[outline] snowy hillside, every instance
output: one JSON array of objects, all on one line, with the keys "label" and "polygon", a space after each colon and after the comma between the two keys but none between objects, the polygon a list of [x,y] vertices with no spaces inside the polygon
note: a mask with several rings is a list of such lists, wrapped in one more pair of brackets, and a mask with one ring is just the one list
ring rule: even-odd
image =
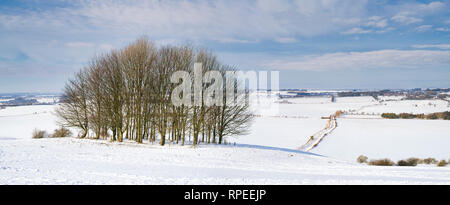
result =
[{"label": "snowy hillside", "polygon": [[432,167],[369,167],[286,149],[252,146],[204,146],[194,149],[189,146],[182,147],[178,146],[139,145],[132,143],[111,143],[98,141],[65,138],[67,139],[44,139],[34,140],[30,139],[2,140],[0,147],[0,184],[450,184],[450,168]]},{"label": "snowy hillside", "polygon": [[[338,127],[331,133],[310,153],[301,152],[296,149],[308,141],[310,136],[326,126],[327,120],[320,117],[328,116],[338,110],[356,110],[379,103],[370,97],[339,98],[334,104],[327,98],[305,98],[289,99],[289,103],[277,103],[279,114],[262,114],[256,118],[249,135],[228,138],[229,145],[201,145],[195,149],[190,146],[169,145],[163,147],[146,143],[138,144],[133,142],[113,143],[106,141],[71,138],[51,139],[53,138],[31,139],[31,133],[35,127],[51,132],[57,127],[56,118],[53,114],[56,105],[49,105],[10,107],[0,110],[0,184],[450,184],[450,167],[438,167],[434,165],[411,167],[379,167],[357,164],[355,160],[357,156],[363,154],[373,158],[389,157],[394,160],[412,157],[434,157],[440,159],[448,159],[450,155],[447,148],[450,147],[450,128],[448,121],[436,120],[398,120],[337,118]],[[275,103],[276,99],[268,99],[270,103]]]},{"label": "snowy hillside", "polygon": [[376,119],[344,119],[338,119],[338,127],[331,135],[327,136],[313,152],[344,160],[353,161],[360,155],[365,155],[372,159],[387,158],[394,160],[406,159],[412,157],[418,157],[423,158],[432,157],[438,159],[444,159],[448,160],[450,156],[450,122],[443,120],[398,120]]},{"label": "snowy hillside", "polygon": [[376,106],[366,107],[360,110],[360,112],[371,113],[381,114],[382,113],[407,113],[422,114],[422,113],[426,114],[435,112],[450,111],[450,105],[447,101],[441,100],[401,100],[399,101],[389,101],[383,102]]}]

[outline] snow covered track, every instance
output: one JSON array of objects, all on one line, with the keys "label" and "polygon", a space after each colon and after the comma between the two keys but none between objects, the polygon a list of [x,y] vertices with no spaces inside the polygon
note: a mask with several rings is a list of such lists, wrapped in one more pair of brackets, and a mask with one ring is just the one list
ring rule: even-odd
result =
[{"label": "snow covered track", "polygon": [[306,143],[299,148],[300,151],[303,151],[308,152],[317,146],[322,141],[324,137],[330,134],[337,126],[337,121],[335,116],[333,115],[331,115],[329,120],[325,128],[319,131],[312,136],[311,137]]}]

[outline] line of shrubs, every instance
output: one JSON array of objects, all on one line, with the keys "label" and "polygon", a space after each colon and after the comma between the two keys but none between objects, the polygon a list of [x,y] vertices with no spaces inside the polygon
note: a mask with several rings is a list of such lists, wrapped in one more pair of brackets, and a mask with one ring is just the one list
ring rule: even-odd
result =
[{"label": "line of shrubs", "polygon": [[394,113],[383,113],[381,116],[381,117],[389,119],[431,119],[431,120],[435,119],[450,120],[450,111],[444,111],[446,112],[441,112],[426,114],[420,114],[402,113],[398,114]]},{"label": "line of shrubs", "polygon": [[44,130],[34,129],[32,133],[32,138],[35,139],[45,138],[49,137],[54,138],[71,137],[72,136],[72,132],[66,128],[62,127],[58,129],[55,129],[53,134],[50,134],[48,133]]},{"label": "line of shrubs", "polygon": [[448,161],[444,160],[439,161],[434,158],[430,158],[422,159],[413,157],[405,160],[400,160],[396,163],[393,161],[387,158],[382,159],[372,160],[369,161],[367,156],[361,155],[357,158],[357,163],[365,163],[369,165],[378,166],[415,166],[419,164],[435,164],[440,167],[447,166],[450,162],[450,158]]}]

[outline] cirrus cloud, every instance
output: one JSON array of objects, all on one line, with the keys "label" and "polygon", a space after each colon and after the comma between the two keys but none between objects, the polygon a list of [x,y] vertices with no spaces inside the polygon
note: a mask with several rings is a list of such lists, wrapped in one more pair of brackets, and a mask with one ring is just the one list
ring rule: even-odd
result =
[{"label": "cirrus cloud", "polygon": [[366,69],[389,68],[395,69],[399,68],[412,69],[432,67],[450,66],[450,51],[413,50],[376,50],[378,51],[358,52],[343,52],[331,53],[320,55],[312,55],[301,57],[297,59],[276,60],[264,63],[263,66],[273,69],[308,70],[321,71],[345,69]]},{"label": "cirrus cloud", "polygon": [[420,49],[429,48],[445,49],[450,49],[450,44],[424,44],[420,45],[414,45],[411,47],[418,48],[422,48]]},{"label": "cirrus cloud", "polygon": [[417,27],[416,26],[415,31],[420,32],[424,32],[431,29],[433,26],[431,25],[422,25]]},{"label": "cirrus cloud", "polygon": [[73,48],[91,48],[95,45],[94,44],[85,42],[69,42],[65,44],[67,46]]}]

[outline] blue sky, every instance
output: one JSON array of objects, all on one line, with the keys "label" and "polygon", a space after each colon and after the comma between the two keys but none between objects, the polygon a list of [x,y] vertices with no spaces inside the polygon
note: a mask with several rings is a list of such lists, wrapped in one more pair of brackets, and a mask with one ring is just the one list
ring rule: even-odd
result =
[{"label": "blue sky", "polygon": [[26,0],[20,1],[0,0],[0,92],[60,92],[68,78],[81,68],[96,54],[122,47],[144,34],[159,45],[188,43],[213,50],[223,62],[247,70],[280,70],[280,88],[348,89],[353,88],[375,89],[380,88],[450,87],[450,1],[424,1],[400,0],[396,1],[378,0],[306,0],[200,1],[81,1]]}]

